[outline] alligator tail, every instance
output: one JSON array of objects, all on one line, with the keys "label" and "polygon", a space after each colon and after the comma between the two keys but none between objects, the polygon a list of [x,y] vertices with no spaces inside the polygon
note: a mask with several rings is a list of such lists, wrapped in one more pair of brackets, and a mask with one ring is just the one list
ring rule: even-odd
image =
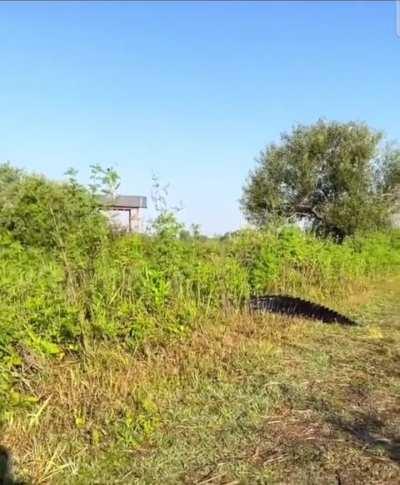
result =
[{"label": "alligator tail", "polygon": [[291,316],[298,316],[322,321],[326,323],[338,323],[346,325],[356,325],[356,322],[341,314],[333,310],[321,305],[294,297],[281,295],[268,295],[264,296],[254,297],[250,298],[249,307],[251,311],[266,311],[274,313],[279,313]]}]

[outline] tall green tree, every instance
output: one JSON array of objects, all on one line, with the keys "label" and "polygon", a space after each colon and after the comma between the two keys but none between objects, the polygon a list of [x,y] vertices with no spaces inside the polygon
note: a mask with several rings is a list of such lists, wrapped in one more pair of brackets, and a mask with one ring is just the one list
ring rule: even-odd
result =
[{"label": "tall green tree", "polygon": [[265,225],[276,219],[284,219],[305,220],[319,234],[325,236],[330,235],[340,239],[359,230],[381,228],[389,223],[390,212],[394,206],[395,196],[400,170],[400,153],[395,149],[387,148],[384,153],[380,150],[383,134],[362,123],[355,122],[343,123],[320,120],[311,126],[298,125],[294,127],[291,133],[282,133],[280,143],[268,145],[257,160],[257,166],[250,174],[244,187],[241,207],[248,220],[259,227]]}]

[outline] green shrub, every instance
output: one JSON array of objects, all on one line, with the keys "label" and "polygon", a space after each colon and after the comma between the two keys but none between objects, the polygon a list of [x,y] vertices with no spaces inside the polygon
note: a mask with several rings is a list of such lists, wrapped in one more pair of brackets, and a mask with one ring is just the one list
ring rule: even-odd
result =
[{"label": "green shrub", "polygon": [[10,232],[13,238],[27,247],[35,247],[57,252],[74,251],[83,256],[91,252],[103,242],[107,229],[106,218],[102,213],[95,197],[86,189],[72,180],[62,183],[52,182],[41,176],[27,174],[16,170],[7,165],[0,165],[0,230]]}]

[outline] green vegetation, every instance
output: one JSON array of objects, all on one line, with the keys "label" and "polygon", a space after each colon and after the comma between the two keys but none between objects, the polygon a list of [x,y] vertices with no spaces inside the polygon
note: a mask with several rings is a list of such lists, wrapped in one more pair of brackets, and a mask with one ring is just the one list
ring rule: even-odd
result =
[{"label": "green vegetation", "polygon": [[[372,346],[363,347],[364,339],[386,339],[394,356],[400,330],[394,321],[390,331],[375,325],[349,330],[315,324],[290,325],[287,320],[271,317],[250,317],[244,305],[250,293],[282,292],[310,298],[351,314],[364,323],[373,310],[359,310],[359,294],[375,295],[374,284],[386,277],[385,289],[395,280],[400,268],[400,232],[393,230],[356,234],[339,245],[290,225],[273,226],[260,230],[244,230],[225,238],[201,238],[196,227],[190,233],[163,204],[149,234],[133,235],[112,232],[98,204],[98,192],[112,194],[119,181],[114,173],[94,167],[94,183],[90,191],[78,184],[71,172],[68,182],[57,183],[4,166],[0,166],[0,416],[4,442],[16,453],[18,467],[39,483],[104,483],[104,476],[112,483],[153,483],[162,478],[175,484],[179,481],[221,483],[231,480],[279,480],[281,470],[256,464],[271,452],[256,447],[263,429],[263,416],[281,412],[290,415],[306,407],[310,421],[316,412],[321,422],[332,414],[321,412],[325,403],[338,412],[345,399],[341,394],[324,395],[338,383],[330,374],[339,370],[347,380],[353,377],[335,361],[357,362],[364,380],[368,371],[363,352],[379,365],[390,367],[390,357],[374,356]],[[264,463],[281,463],[297,450],[285,450]],[[370,380],[367,389],[381,392],[385,381]],[[318,450],[305,450],[299,459],[309,464]],[[315,393],[310,383],[327,378],[326,386]],[[398,383],[393,386],[393,395],[399,390]]]},{"label": "green vegetation", "polygon": [[361,230],[381,229],[388,226],[391,212],[398,208],[399,197],[400,149],[389,145],[381,149],[382,134],[371,129],[366,124],[352,122],[348,123],[328,122],[321,120],[310,126],[297,125],[290,134],[286,133],[282,134],[280,144],[270,144],[260,155],[256,169],[251,173],[244,189],[242,206],[248,219],[260,227],[277,218],[300,220],[308,222],[317,234],[334,236],[340,240]]}]

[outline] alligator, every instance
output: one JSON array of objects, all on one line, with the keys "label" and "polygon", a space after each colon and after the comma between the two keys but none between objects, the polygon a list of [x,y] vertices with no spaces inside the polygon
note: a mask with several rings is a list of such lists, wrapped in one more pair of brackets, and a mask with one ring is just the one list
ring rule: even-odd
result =
[{"label": "alligator", "polygon": [[326,323],[338,323],[346,325],[357,325],[357,323],[349,318],[333,310],[319,304],[298,298],[285,295],[267,295],[263,296],[255,296],[249,299],[249,309],[252,311],[265,311],[275,313],[279,313],[287,315],[319,320]]}]

